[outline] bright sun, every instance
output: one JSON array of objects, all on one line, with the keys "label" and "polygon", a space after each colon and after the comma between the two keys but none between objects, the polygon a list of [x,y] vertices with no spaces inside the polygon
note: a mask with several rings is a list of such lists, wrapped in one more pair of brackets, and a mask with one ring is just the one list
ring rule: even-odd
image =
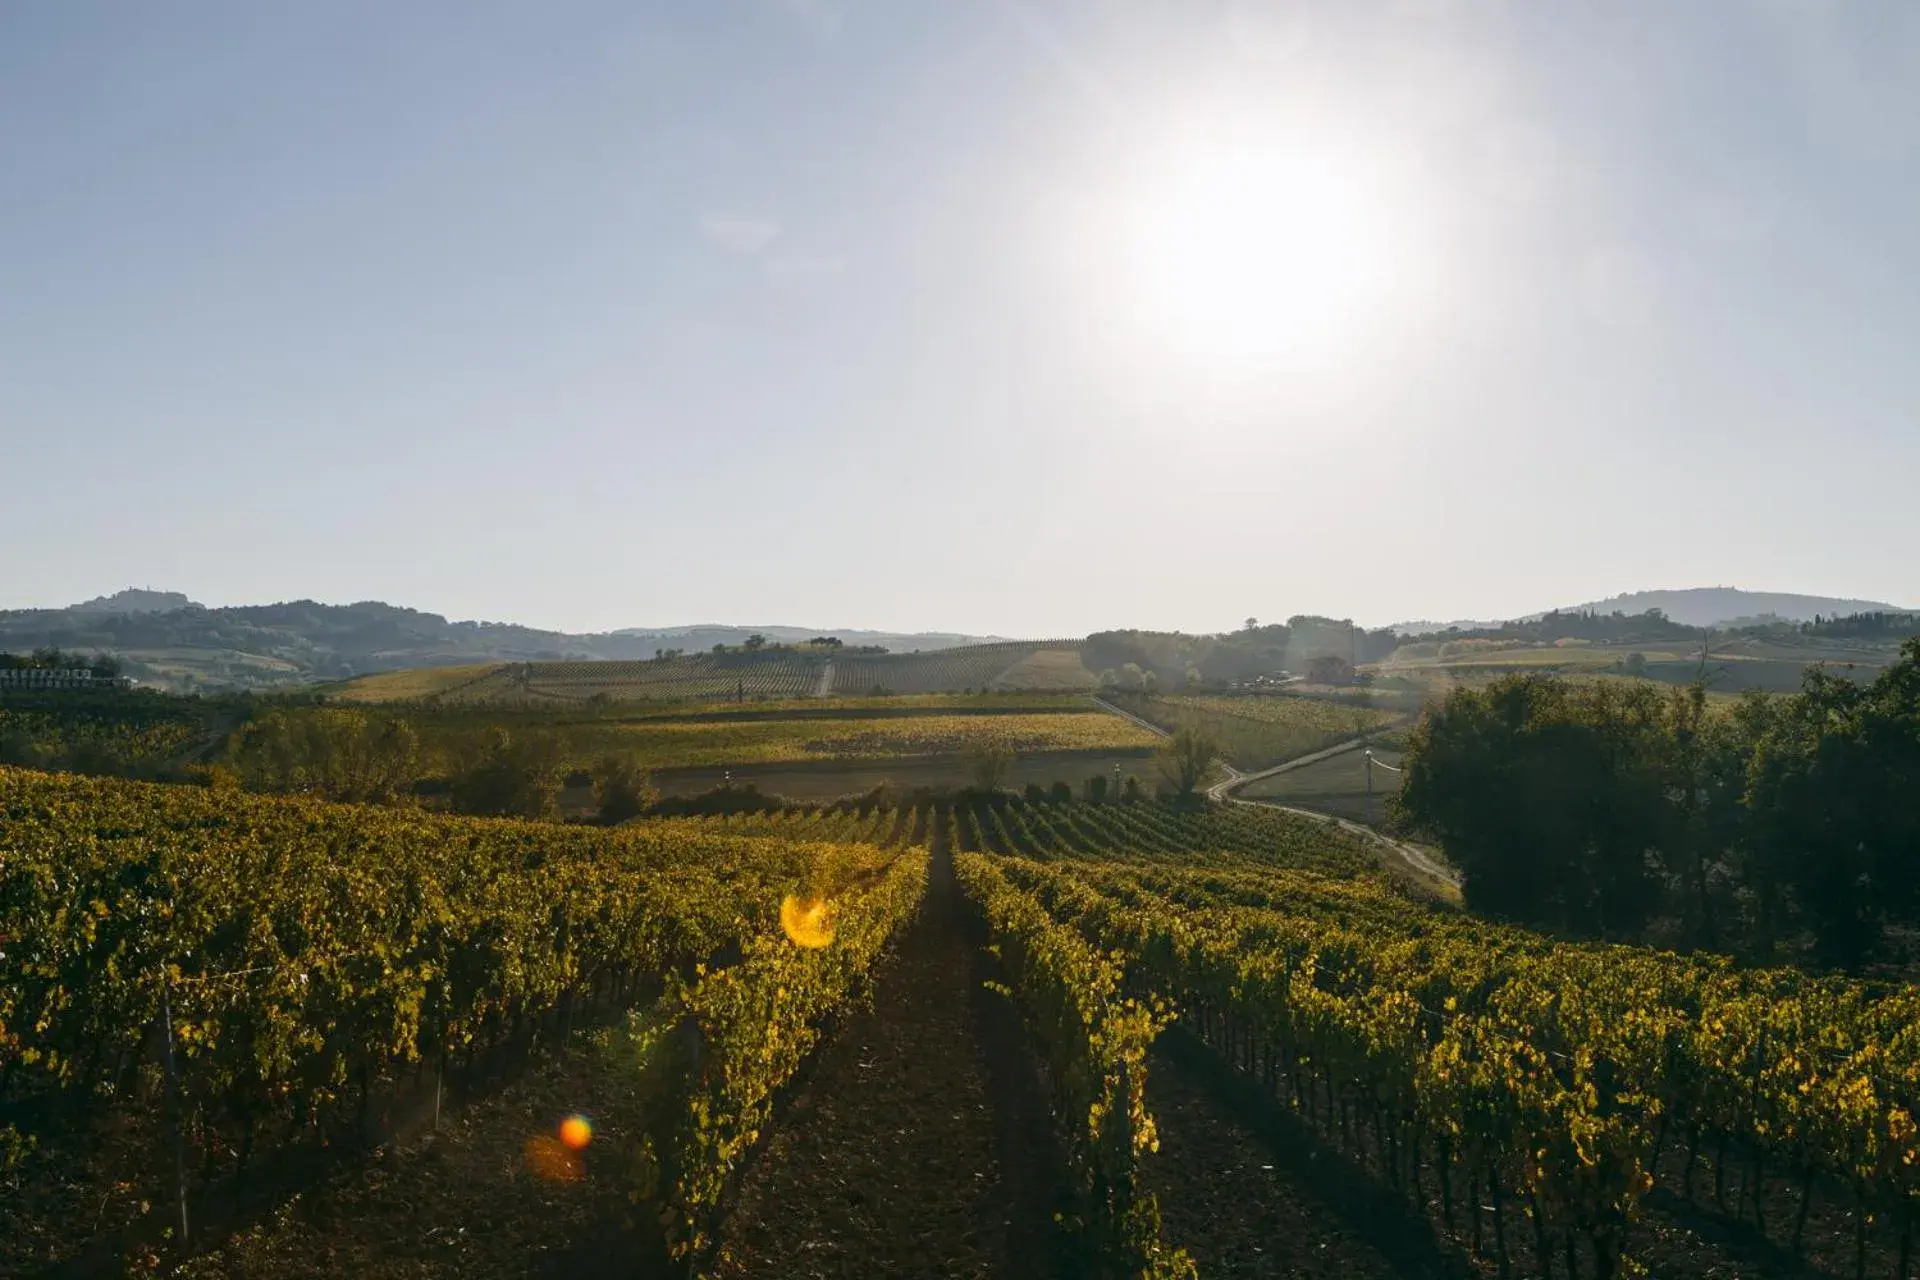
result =
[{"label": "bright sun", "polygon": [[1408,255],[1390,191],[1361,156],[1295,133],[1276,137],[1208,138],[1183,145],[1155,185],[1130,202],[1135,215],[1127,248],[1138,316],[1152,341],[1200,367],[1221,373],[1313,370],[1345,365],[1390,309]]}]

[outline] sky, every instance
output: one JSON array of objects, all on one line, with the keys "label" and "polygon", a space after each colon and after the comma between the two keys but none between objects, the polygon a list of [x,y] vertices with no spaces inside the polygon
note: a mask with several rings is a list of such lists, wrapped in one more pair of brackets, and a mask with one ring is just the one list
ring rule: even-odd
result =
[{"label": "sky", "polygon": [[1920,602],[1920,5],[1842,0],[1244,3],[1227,0],[610,0],[144,4],[31,0],[0,6],[0,543],[0,607],[54,607],[131,585],[183,591],[208,604],[381,599],[441,613],[580,631],[715,620],[1058,636],[1123,625],[1209,631],[1308,611],[1370,622],[1507,616],[1641,588],[1723,585]]}]

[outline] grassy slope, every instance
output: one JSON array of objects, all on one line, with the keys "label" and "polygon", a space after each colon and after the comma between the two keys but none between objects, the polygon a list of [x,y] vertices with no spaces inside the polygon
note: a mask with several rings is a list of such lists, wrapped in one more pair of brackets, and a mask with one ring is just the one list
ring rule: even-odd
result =
[{"label": "grassy slope", "polygon": [[1079,649],[1057,648],[1041,650],[1019,661],[1002,673],[994,682],[994,688],[1049,690],[1072,689],[1094,689],[1098,683],[1097,677],[1084,666]]},{"label": "grassy slope", "polygon": [[1257,769],[1301,755],[1393,721],[1399,713],[1389,708],[1356,706],[1324,699],[1286,696],[1249,696],[1239,697],[1115,694],[1110,697],[1115,704],[1167,729],[1198,728],[1216,739],[1230,763],[1245,769]]},{"label": "grassy slope", "polygon": [[362,676],[327,689],[327,693],[339,701],[359,703],[373,703],[417,700],[431,697],[484,677],[496,670],[499,664],[481,663],[447,667],[406,669]]},{"label": "grassy slope", "polygon": [[[1373,801],[1370,809],[1367,804],[1367,770],[1363,752],[1353,750],[1248,784],[1238,793],[1246,799],[1269,799],[1312,810],[1332,813],[1357,821],[1380,821],[1387,797],[1398,793],[1404,776],[1382,768],[1373,770]],[[1401,766],[1402,758],[1399,752],[1375,749],[1376,759],[1390,766]]]}]

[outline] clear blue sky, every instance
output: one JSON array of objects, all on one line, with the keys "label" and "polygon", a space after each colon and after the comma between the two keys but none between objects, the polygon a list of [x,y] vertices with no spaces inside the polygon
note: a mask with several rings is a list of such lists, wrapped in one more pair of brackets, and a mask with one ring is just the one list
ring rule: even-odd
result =
[{"label": "clear blue sky", "polygon": [[582,630],[708,619],[1058,635],[1118,624],[1211,629],[1308,610],[1369,620],[1506,615],[1636,588],[1719,584],[1920,601],[1920,5],[1804,0],[1558,4],[688,0],[684,3],[116,3],[20,0],[0,8],[0,606],[58,605],[132,584],[182,590],[210,604],[379,598],[446,613]]}]

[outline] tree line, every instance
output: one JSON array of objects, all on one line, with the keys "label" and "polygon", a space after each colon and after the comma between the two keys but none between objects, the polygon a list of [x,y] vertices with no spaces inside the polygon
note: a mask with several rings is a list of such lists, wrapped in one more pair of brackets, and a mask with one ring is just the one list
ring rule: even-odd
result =
[{"label": "tree line", "polygon": [[1800,634],[1825,637],[1882,640],[1904,639],[1920,634],[1920,613],[1873,611],[1841,616],[1824,616],[1816,614],[1812,621],[1800,624]]},{"label": "tree line", "polygon": [[208,782],[276,794],[299,794],[348,803],[403,804],[442,790],[452,811],[468,815],[552,819],[558,817],[561,792],[572,782],[591,783],[599,820],[611,824],[641,815],[658,801],[647,774],[630,759],[610,754],[585,771],[570,767],[570,749],[564,734],[548,730],[517,730],[492,724],[458,742],[436,769],[423,751],[418,731],[405,718],[340,707],[321,707],[296,711],[272,710],[237,730],[228,750],[229,763],[207,770]]},{"label": "tree line", "polygon": [[1907,641],[1898,660],[1869,685],[1811,669],[1798,695],[1749,694],[1727,709],[1710,704],[1703,684],[1667,691],[1625,682],[1577,682],[1521,675],[1450,693],[1411,733],[1397,816],[1406,826],[1437,839],[1463,873],[1466,902],[1477,911],[1579,936],[1663,942],[1731,953],[1766,962],[1796,958],[1850,971],[1896,955],[1891,941],[1920,924],[1920,637]]},{"label": "tree line", "polygon": [[121,675],[123,668],[119,660],[107,654],[96,654],[90,657],[76,651],[64,651],[56,646],[43,646],[24,653],[0,652],[0,670],[85,670],[102,679],[113,679]]}]

